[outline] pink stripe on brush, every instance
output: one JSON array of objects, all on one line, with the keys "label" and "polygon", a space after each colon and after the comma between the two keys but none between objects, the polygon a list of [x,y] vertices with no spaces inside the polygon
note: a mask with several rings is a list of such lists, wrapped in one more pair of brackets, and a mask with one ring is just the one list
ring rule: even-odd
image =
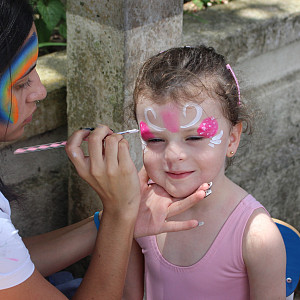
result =
[{"label": "pink stripe on brush", "polygon": [[[52,143],[39,145],[21,148],[18,149],[14,151],[14,154],[21,154],[39,151],[48,150],[63,147],[66,145],[67,141],[63,141],[59,142],[54,142]],[[137,129],[130,129],[132,130],[121,131],[123,132],[119,132],[116,134],[127,134],[136,133],[140,131]],[[91,128],[89,128],[89,130],[94,130]]]}]

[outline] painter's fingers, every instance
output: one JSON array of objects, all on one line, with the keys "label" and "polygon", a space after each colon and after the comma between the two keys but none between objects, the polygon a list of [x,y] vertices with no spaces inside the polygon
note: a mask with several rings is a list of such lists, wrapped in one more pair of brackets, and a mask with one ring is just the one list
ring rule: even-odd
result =
[{"label": "painter's fingers", "polygon": [[144,165],[139,172],[138,175],[139,175],[140,183],[141,187],[142,187],[148,184],[149,178],[149,177],[146,171]]},{"label": "painter's fingers", "polygon": [[104,139],[109,135],[113,133],[107,126],[103,125],[98,125],[93,132],[89,135],[88,140],[88,151],[90,156],[91,164],[91,169],[94,165],[94,168],[103,168],[104,160],[103,155],[104,155],[103,151],[103,147]]},{"label": "painter's fingers", "polygon": [[69,138],[65,147],[66,152],[70,160],[71,160],[75,167],[78,173],[81,172],[88,172],[86,163],[84,154],[81,148],[81,145],[84,139],[88,136],[90,132],[86,130],[78,130],[73,133]]},{"label": "painter's fingers", "polygon": [[123,139],[123,136],[118,134],[113,134],[111,135],[106,137],[105,140],[105,149],[104,160],[106,164],[107,170],[109,170],[111,174],[115,173],[119,167],[119,150],[120,144]]},{"label": "painter's fingers", "polygon": [[186,221],[169,221],[165,222],[161,229],[161,232],[176,232],[185,230],[189,230],[199,226],[199,222],[196,220],[188,220]]},{"label": "painter's fingers", "polygon": [[136,174],[137,176],[137,171],[135,166],[131,158],[129,150],[129,144],[127,140],[126,139],[122,139],[119,143],[118,152],[118,157],[119,167],[125,171],[125,173],[129,173],[129,174],[134,171]]},{"label": "painter's fingers", "polygon": [[193,206],[203,199],[204,199],[206,194],[205,192],[209,187],[208,183],[204,183],[198,188],[196,192],[184,199],[173,203],[169,206],[167,217],[168,218],[169,218],[178,214],[179,214]]}]

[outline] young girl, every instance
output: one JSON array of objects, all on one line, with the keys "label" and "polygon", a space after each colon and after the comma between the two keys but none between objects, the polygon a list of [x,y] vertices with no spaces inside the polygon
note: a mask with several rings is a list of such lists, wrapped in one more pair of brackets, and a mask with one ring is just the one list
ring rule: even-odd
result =
[{"label": "young girl", "polygon": [[[144,283],[142,279],[144,274],[147,300],[200,300],[210,300],[285,299],[285,271],[286,261],[284,244],[280,234],[265,208],[243,189],[226,177],[225,172],[226,165],[237,151],[244,122],[246,131],[251,129],[251,124],[240,97],[239,85],[234,73],[222,55],[216,53],[214,49],[203,46],[195,47],[172,48],[149,59],[142,67],[137,80],[134,94],[135,110],[142,138],[144,166],[152,182],[164,188],[177,201],[191,194],[204,182],[212,182],[211,194],[195,206],[171,219],[175,220],[198,219],[200,226],[190,231],[171,233],[164,233],[153,236],[138,238],[133,250],[124,297],[130,299],[142,299]],[[130,291],[131,282],[137,282],[140,284]],[[141,252],[144,256],[144,268],[142,259]]]}]

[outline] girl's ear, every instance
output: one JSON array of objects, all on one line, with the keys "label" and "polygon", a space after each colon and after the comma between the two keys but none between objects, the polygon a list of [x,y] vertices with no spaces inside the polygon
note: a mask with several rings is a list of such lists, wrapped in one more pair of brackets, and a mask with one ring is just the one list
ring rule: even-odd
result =
[{"label": "girl's ear", "polygon": [[231,129],[231,132],[229,138],[229,144],[227,150],[227,154],[226,152],[227,157],[233,157],[236,152],[239,145],[240,139],[242,133],[243,127],[242,122],[237,124]]}]

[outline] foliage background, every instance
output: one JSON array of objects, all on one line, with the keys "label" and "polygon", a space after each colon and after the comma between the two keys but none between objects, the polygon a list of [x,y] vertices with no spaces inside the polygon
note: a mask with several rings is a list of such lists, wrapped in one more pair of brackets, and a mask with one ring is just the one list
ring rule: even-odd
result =
[{"label": "foliage background", "polygon": [[66,46],[67,31],[66,18],[66,11],[65,4],[58,0],[30,0],[30,4],[33,6],[35,23],[37,30],[39,38],[39,44],[40,48],[42,47],[57,46]]}]

